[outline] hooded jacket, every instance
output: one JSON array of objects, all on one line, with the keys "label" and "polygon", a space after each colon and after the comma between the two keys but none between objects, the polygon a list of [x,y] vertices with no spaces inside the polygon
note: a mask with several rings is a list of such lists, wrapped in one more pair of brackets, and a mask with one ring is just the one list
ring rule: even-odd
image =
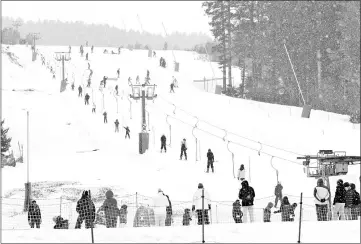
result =
[{"label": "hooded jacket", "polygon": [[333,204],[335,205],[337,203],[345,203],[346,201],[346,191],[343,185],[344,184],[338,184],[336,188],[335,196],[334,199]]},{"label": "hooded jacket", "polygon": [[113,192],[110,190],[108,190],[105,195],[106,197],[105,201],[104,201],[102,206],[100,207],[99,211],[104,211],[105,215],[105,218],[110,219],[116,219],[120,214],[119,210],[117,206],[117,200],[113,198],[114,196]]},{"label": "hooded jacket", "polygon": [[294,210],[297,206],[297,204],[290,205],[288,198],[289,197],[284,197],[282,201],[282,202],[281,206],[279,210],[274,212],[275,213],[280,213],[281,211],[282,221],[293,221],[294,215],[295,217]]},{"label": "hooded jacket", "polygon": [[76,206],[76,210],[79,214],[80,217],[85,218],[91,218],[94,222],[95,216],[95,206],[91,199],[90,199],[87,191],[83,192],[81,199],[79,199]]},{"label": "hooded jacket", "polygon": [[234,219],[241,219],[243,216],[243,214],[241,210],[241,205],[239,201],[240,200],[236,200],[233,204],[232,215]]},{"label": "hooded jacket", "polygon": [[255,193],[253,188],[248,185],[248,181],[246,180],[241,183],[242,187],[239,192],[239,199],[243,200],[242,201],[242,206],[253,206],[254,202]]},{"label": "hooded jacket", "polygon": [[314,190],[315,204],[320,205],[327,205],[328,203],[328,201],[327,201],[330,197],[330,193],[328,188],[325,185],[324,187],[323,180],[318,178],[317,185]]}]

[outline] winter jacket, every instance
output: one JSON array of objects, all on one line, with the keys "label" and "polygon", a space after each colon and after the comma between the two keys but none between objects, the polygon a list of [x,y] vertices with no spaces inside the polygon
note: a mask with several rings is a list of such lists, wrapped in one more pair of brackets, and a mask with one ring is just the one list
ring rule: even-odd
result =
[{"label": "winter jacket", "polygon": [[164,144],[166,143],[166,137],[163,135],[161,138],[161,143]]},{"label": "winter jacket", "polygon": [[98,212],[100,211],[104,211],[106,220],[107,219],[117,219],[117,218],[120,214],[119,210],[117,206],[117,200],[113,198],[114,196],[113,192],[109,190],[109,191],[106,192],[106,198],[101,207],[99,208]]},{"label": "winter jacket", "polygon": [[39,207],[36,203],[32,203],[29,205],[28,214],[28,221],[40,221],[41,223],[41,211]]},{"label": "winter jacket", "polygon": [[69,225],[68,220],[64,220],[61,216],[58,216],[56,219],[56,224],[54,225],[54,229],[68,229],[69,227]]},{"label": "winter jacket", "polygon": [[348,208],[355,207],[355,205],[359,205],[357,203],[359,202],[358,197],[359,199],[359,194],[354,190],[352,189],[350,189],[346,192],[345,199],[346,197],[345,206],[346,207]]},{"label": "winter jacket", "polygon": [[275,196],[282,196],[282,194],[283,186],[281,184],[277,184],[277,186],[275,188],[275,193],[274,191]]},{"label": "winter jacket", "polygon": [[207,155],[208,161],[214,162],[214,156],[212,152],[208,152]]},{"label": "winter jacket", "polygon": [[248,185],[248,181],[243,181],[242,183],[242,187],[239,192],[239,199],[243,200],[242,201],[242,206],[253,206],[253,203],[255,195],[254,189]]},{"label": "winter jacket", "polygon": [[243,170],[239,169],[238,172],[237,178],[239,179],[243,179],[241,178],[245,179],[246,177],[245,178],[246,172],[246,171],[244,168]]},{"label": "winter jacket", "polygon": [[238,220],[240,224],[243,216],[243,212],[241,210],[241,205],[239,201],[240,200],[236,200],[233,204],[232,215],[235,221],[238,223]]},{"label": "winter jacket", "polygon": [[[195,208],[195,210],[202,210],[202,188],[198,188],[193,197],[193,204],[192,204]],[[210,209],[209,206],[211,203],[210,197],[209,193],[205,190],[204,191],[204,209]]]},{"label": "winter jacket", "polygon": [[294,211],[296,206],[294,205],[290,205],[289,203],[287,204],[281,204],[280,210],[273,212],[276,213],[280,213],[281,211],[282,221],[285,222],[290,221],[294,221],[294,215],[295,217]]},{"label": "winter jacket", "polygon": [[266,222],[270,222],[271,216],[271,209],[269,208],[265,208],[263,211],[263,221]]},{"label": "winter jacket", "polygon": [[[314,188],[314,190],[315,204],[320,205],[326,205],[328,204],[328,200],[330,196],[330,193],[328,188],[323,185],[319,185]],[[324,199],[324,201],[320,201],[323,199]]]},{"label": "winter jacket", "polygon": [[346,201],[346,191],[343,185],[340,185],[336,187],[335,197],[334,198],[333,205],[335,205],[337,203],[345,203]]},{"label": "winter jacket", "polygon": [[123,223],[126,224],[127,222],[127,216],[128,212],[127,209],[127,205],[123,204],[120,209],[119,214],[120,218],[119,223]]},{"label": "winter jacket", "polygon": [[95,206],[91,199],[89,199],[89,197],[83,195],[81,199],[79,199],[76,206],[76,210],[81,218],[90,218],[93,222],[95,219]]},{"label": "winter jacket", "polygon": [[137,210],[134,218],[133,227],[139,227],[155,225],[154,211],[152,209],[144,207],[145,206],[140,206]]},{"label": "winter jacket", "polygon": [[192,220],[190,213],[190,209],[186,208],[188,209],[185,209],[185,213],[183,215],[183,219],[182,223],[185,227],[186,226],[190,225],[190,221]]},{"label": "winter jacket", "polygon": [[170,205],[169,204],[167,197],[162,193],[164,192],[158,192],[158,193],[153,199],[154,213],[157,215],[166,215],[166,207]]},{"label": "winter jacket", "polygon": [[186,141],[182,141],[181,144],[181,150],[187,150],[187,146]]}]

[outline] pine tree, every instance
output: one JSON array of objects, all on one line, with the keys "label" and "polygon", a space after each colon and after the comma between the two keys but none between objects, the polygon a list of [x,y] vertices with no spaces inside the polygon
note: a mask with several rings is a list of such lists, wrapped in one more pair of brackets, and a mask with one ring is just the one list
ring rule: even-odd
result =
[{"label": "pine tree", "polygon": [[6,129],[3,127],[4,121],[3,119],[1,122],[1,155],[3,156],[9,149],[11,145],[10,145],[12,138],[9,138],[7,135],[9,128],[6,128]]}]

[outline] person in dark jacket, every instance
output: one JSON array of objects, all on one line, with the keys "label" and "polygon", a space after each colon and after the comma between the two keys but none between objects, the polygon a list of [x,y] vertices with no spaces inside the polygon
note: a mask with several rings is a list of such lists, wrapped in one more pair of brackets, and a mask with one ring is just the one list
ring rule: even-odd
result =
[{"label": "person in dark jacket", "polygon": [[127,209],[127,205],[123,204],[120,209],[119,214],[119,223],[122,224],[127,224],[127,216],[128,212]]},{"label": "person in dark jacket", "polygon": [[124,127],[123,127],[126,131],[125,140],[127,137],[127,135],[130,140],[130,130],[128,126]]},{"label": "person in dark jacket", "polygon": [[241,210],[241,205],[239,200],[237,199],[233,204],[232,215],[235,222],[236,223],[242,223],[243,212]]},{"label": "person in dark jacket", "polygon": [[88,53],[86,53],[86,60],[88,60]]},{"label": "person in dark jacket", "polygon": [[180,159],[181,161],[184,153],[185,159],[186,161],[187,159],[187,152],[186,154],[187,148],[186,139],[184,138],[181,143],[181,152]]},{"label": "person in dark jacket", "polygon": [[115,122],[114,121],[115,127],[115,132],[118,132],[119,134],[119,122],[117,118]]},{"label": "person in dark jacket", "polygon": [[244,214],[244,223],[247,223],[247,212],[249,216],[250,218],[250,222],[253,222],[254,218],[253,217],[253,207],[254,203],[255,193],[254,189],[250,186],[249,185],[247,180],[246,180],[241,183],[242,187],[239,192],[239,199],[243,200],[242,201],[242,205]]},{"label": "person in dark jacket", "polygon": [[274,193],[276,197],[275,200],[275,205],[273,206],[277,207],[278,201],[279,200],[283,199],[282,198],[282,193],[283,187],[279,181],[275,188],[275,192]]},{"label": "person in dark jacket", "polygon": [[120,74],[120,69],[118,67],[117,72],[117,78],[119,78]]},{"label": "person in dark jacket", "polygon": [[75,83],[72,83],[71,88],[74,92],[75,85],[73,84]]},{"label": "person in dark jacket", "polygon": [[172,222],[172,216],[173,212],[172,211],[172,207],[171,202],[168,195],[165,195],[163,192],[163,194],[168,200],[169,205],[166,208],[166,213],[165,226],[171,226]]},{"label": "person in dark jacket", "polygon": [[174,85],[173,81],[170,85],[170,93],[173,93],[171,92],[175,93],[174,89]]},{"label": "person in dark jacket", "polygon": [[267,206],[263,211],[263,221],[266,222],[271,222],[271,208],[273,207],[273,203],[271,202],[269,202]]},{"label": "person in dark jacket", "polygon": [[191,215],[190,213],[190,209],[188,208],[187,207],[184,211],[182,224],[184,225],[182,226],[188,226],[190,225],[190,221],[192,221]]},{"label": "person in dark jacket", "polygon": [[164,148],[165,152],[167,152],[166,145],[166,138],[164,134],[161,136],[161,153]]},{"label": "person in dark jacket", "polygon": [[213,165],[214,161],[214,156],[211,150],[212,149],[208,149],[207,156],[207,173],[209,173],[209,169],[210,167],[212,168],[212,172],[214,173],[214,169]]},{"label": "person in dark jacket", "polygon": [[54,222],[55,222],[54,229],[67,229],[69,228],[69,224],[68,220],[64,220],[61,216],[57,216],[53,218]]},{"label": "person in dark jacket", "polygon": [[117,219],[120,214],[120,212],[117,205],[117,201],[114,197],[113,191],[109,190],[105,193],[106,198],[103,203],[103,205],[99,208],[98,212],[103,211],[104,211],[105,215],[106,225],[107,228],[116,228],[117,224]]},{"label": "person in dark jacket", "polygon": [[105,110],[103,113],[104,119],[104,123],[107,123],[107,113]]},{"label": "person in dark jacket", "polygon": [[116,95],[118,96],[118,85],[115,86]]},{"label": "person in dark jacket", "polygon": [[41,215],[41,211],[35,200],[33,200],[29,206],[28,213],[28,222],[31,228],[34,228],[34,225],[36,225],[36,228],[40,228],[40,225],[42,221]]},{"label": "person in dark jacket", "polygon": [[93,53],[94,48],[93,44],[91,47],[91,53]]},{"label": "person in dark jacket", "polygon": [[341,179],[340,178],[337,182],[336,190],[335,195],[333,202],[333,220],[337,220],[342,219],[340,220],[345,220],[345,212],[344,214],[345,208],[346,196],[346,192],[345,188],[343,184],[343,180]]},{"label": "person in dark jacket", "polygon": [[76,206],[76,210],[79,215],[76,222],[75,229],[80,229],[83,222],[84,220],[85,222],[85,228],[91,228],[95,219],[95,206],[93,202],[90,198],[89,193],[88,191],[84,191],[81,198],[78,201]]},{"label": "person in dark jacket", "polygon": [[85,105],[89,105],[89,99],[90,97],[88,93],[86,93],[85,98]]},{"label": "person in dark jacket", "polygon": [[345,210],[346,220],[357,220],[356,208],[358,207],[360,200],[360,195],[356,192],[355,188],[355,184],[348,184],[347,182],[343,185],[345,185],[346,193],[345,197],[346,199],[345,206]]},{"label": "person in dark jacket", "polygon": [[295,203],[291,205],[290,204],[287,196],[286,196],[284,197],[283,197],[280,209],[276,211],[274,211],[275,215],[277,213],[281,213],[282,218],[282,222],[290,222],[294,221],[294,217],[295,217],[294,211],[297,206],[297,204]]},{"label": "person in dark jacket", "polygon": [[82,88],[79,84],[78,90],[79,92],[78,97],[82,97]]}]

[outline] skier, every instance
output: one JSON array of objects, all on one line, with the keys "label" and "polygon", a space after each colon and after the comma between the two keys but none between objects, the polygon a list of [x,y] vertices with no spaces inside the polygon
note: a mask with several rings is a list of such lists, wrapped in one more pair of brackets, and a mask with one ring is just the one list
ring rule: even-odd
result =
[{"label": "skier", "polygon": [[161,57],[159,63],[160,61],[160,65],[162,68],[163,61],[163,57]]},{"label": "skier", "polygon": [[181,142],[181,150],[180,159],[181,161],[184,153],[185,159],[186,161],[187,159],[187,152],[186,154],[187,148],[186,139],[184,138]]},{"label": "skier", "polygon": [[71,46],[69,46],[69,53],[71,53]]},{"label": "skier", "polygon": [[103,114],[104,118],[104,123],[107,123],[107,112],[105,110]]},{"label": "skier", "polygon": [[83,221],[85,221],[85,228],[90,228],[92,225],[95,219],[95,206],[92,200],[90,199],[88,191],[84,191],[82,194],[81,199],[79,199],[76,206],[76,210],[79,215],[77,219],[75,229],[80,229]]},{"label": "skier", "polygon": [[173,81],[170,85],[170,93],[173,93],[171,92],[175,93],[174,89],[174,85]]},{"label": "skier", "polygon": [[253,203],[255,195],[254,189],[250,186],[249,185],[247,180],[245,180],[241,183],[242,185],[242,187],[239,192],[239,199],[243,200],[242,201],[242,205],[244,213],[244,222],[247,223],[247,214],[248,214],[250,218],[250,222],[252,223],[254,219],[253,216],[253,207],[254,203]]},{"label": "skier", "polygon": [[91,84],[91,79],[88,79],[87,83],[87,87],[90,88]]},{"label": "skier", "polygon": [[91,53],[93,53],[94,46],[92,45],[91,49]]},{"label": "skier", "polygon": [[82,97],[82,88],[79,84],[78,90],[79,92],[78,97]]},{"label": "skier", "polygon": [[105,193],[106,198],[103,203],[103,205],[98,209],[97,213],[101,211],[104,211],[105,215],[106,225],[107,228],[116,228],[117,224],[117,218],[120,214],[120,212],[117,206],[117,201],[114,197],[113,191],[109,190]]},{"label": "skier", "polygon": [[130,76],[128,79],[128,85],[131,86],[132,84],[131,80],[132,80]]},{"label": "skier", "polygon": [[184,225],[182,226],[188,226],[192,220],[190,213],[190,209],[188,208],[187,207],[184,211],[182,224]]},{"label": "skier", "polygon": [[88,68],[90,71],[90,63],[88,61]]},{"label": "skier", "polygon": [[130,130],[128,126],[124,127],[123,127],[126,131],[125,140],[127,137],[127,135],[130,140],[130,133],[129,135],[130,131]]},{"label": "skier", "polygon": [[86,59],[84,60],[88,60],[88,52],[86,55]]},{"label": "skier", "polygon": [[286,196],[282,199],[282,203],[279,210],[273,212],[276,214],[277,213],[281,213],[282,218],[282,222],[293,222],[295,216],[294,211],[297,206],[297,204],[295,203],[291,205],[290,204],[287,196]]},{"label": "skier", "polygon": [[71,86],[72,90],[74,91],[75,86],[74,83],[74,81]]},{"label": "skier", "polygon": [[88,93],[86,93],[85,98],[85,105],[89,105],[89,99],[90,97]]},{"label": "skier", "polygon": [[345,220],[345,211],[346,195],[346,191],[342,179],[339,179],[337,182],[336,190],[334,199],[333,204],[333,220]]},{"label": "skier", "polygon": [[118,96],[118,85],[115,86],[116,95]]},{"label": "skier", "polygon": [[275,208],[277,208],[278,200],[281,200],[282,198],[282,193],[283,187],[279,181],[275,188],[275,192],[274,193],[276,197],[275,200]]},{"label": "skier", "polygon": [[166,146],[166,138],[164,134],[161,136],[161,153],[164,148],[165,152],[167,151]]},{"label": "skier", "polygon": [[209,170],[210,166],[212,169],[212,173],[214,173],[214,169],[213,165],[214,161],[214,156],[212,152],[211,153],[211,149],[208,149],[207,156],[207,173],[209,173]]},{"label": "skier", "polygon": [[41,216],[41,211],[35,200],[33,200],[29,206],[28,213],[28,222],[31,228],[34,228],[34,225],[36,225],[36,228],[40,228],[40,225],[42,221]]},{"label": "skier", "polygon": [[108,78],[109,77],[104,76],[102,81],[105,89],[106,86],[106,82]]},{"label": "skier", "polygon": [[150,73],[148,69],[147,72],[147,73],[146,77],[149,78],[150,77]]},{"label": "skier", "polygon": [[237,199],[233,204],[232,215],[235,222],[236,223],[242,223],[243,212],[241,210],[241,205],[239,200]]},{"label": "skier", "polygon": [[115,122],[114,121],[115,125],[115,132],[118,132],[119,134],[119,122],[117,118]]},{"label": "skier", "polygon": [[156,57],[156,53],[157,52],[153,51],[153,57]]},{"label": "skier", "polygon": [[120,68],[118,68],[117,71],[117,77],[119,80],[120,72]]},{"label": "skier", "polygon": [[96,113],[96,105],[93,101],[92,112],[92,113]]},{"label": "skier", "polygon": [[[195,209],[197,214],[198,219],[197,224],[201,226],[203,221],[202,214],[204,217],[204,224],[208,225],[209,223],[210,225],[209,219],[208,210],[211,210],[211,206],[210,202],[211,202],[209,193],[205,190],[204,191],[204,198],[202,198],[202,194],[203,188],[204,188],[202,183],[198,183],[198,188],[193,197],[192,209],[192,213]],[[204,201],[204,210],[203,215],[202,212],[202,201]],[[205,208],[208,206],[208,209]]]},{"label": "skier", "polygon": [[155,225],[158,226],[165,226],[166,212],[166,207],[170,205],[169,204],[168,200],[161,189],[158,189],[158,194],[153,198],[153,202],[155,219]]},{"label": "skier", "polygon": [[[240,182],[241,184],[245,179],[245,173],[246,175],[245,171],[246,172],[243,164],[241,164],[239,169],[238,172],[237,178]],[[240,187],[241,189],[241,185],[240,183]]]},{"label": "skier", "polygon": [[178,83],[177,79],[173,76],[172,77],[173,83],[175,88],[178,88]]},{"label": "skier", "polygon": [[327,202],[330,196],[330,192],[328,188],[325,186],[322,178],[321,178],[317,180],[317,185],[314,189],[315,204],[316,208],[317,220],[320,221],[327,221],[327,214],[328,208],[327,210],[328,205]]},{"label": "skier", "polygon": [[136,80],[136,84],[140,84],[140,80],[139,82],[140,78],[139,80],[139,75],[137,75]]},{"label": "skier", "polygon": [[270,221],[271,217],[271,208],[273,207],[273,203],[271,202],[269,202],[267,206],[263,211],[263,221],[266,222],[272,222]]}]

